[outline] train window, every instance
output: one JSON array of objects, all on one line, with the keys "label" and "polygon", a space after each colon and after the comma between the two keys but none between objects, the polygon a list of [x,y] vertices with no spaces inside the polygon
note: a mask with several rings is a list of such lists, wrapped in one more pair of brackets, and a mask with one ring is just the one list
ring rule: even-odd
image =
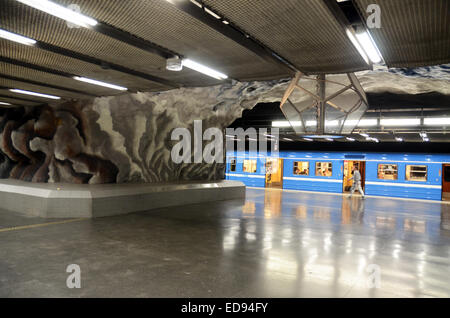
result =
[{"label": "train window", "polygon": [[394,164],[379,164],[378,167],[378,179],[391,180],[397,180],[398,178],[398,165]]},{"label": "train window", "polygon": [[244,160],[243,167],[243,172],[254,173],[256,173],[257,169],[257,160]]},{"label": "train window", "polygon": [[230,159],[230,170],[231,172],[235,172],[236,170],[236,159],[234,158],[232,159]]},{"label": "train window", "polygon": [[293,173],[295,175],[309,175],[309,162],[294,162],[294,166]]},{"label": "train window", "polygon": [[427,166],[411,165],[407,165],[406,168],[406,180],[409,181],[427,181]]},{"label": "train window", "polygon": [[317,162],[316,165],[316,176],[320,176],[331,177],[332,175],[332,163],[330,162]]}]

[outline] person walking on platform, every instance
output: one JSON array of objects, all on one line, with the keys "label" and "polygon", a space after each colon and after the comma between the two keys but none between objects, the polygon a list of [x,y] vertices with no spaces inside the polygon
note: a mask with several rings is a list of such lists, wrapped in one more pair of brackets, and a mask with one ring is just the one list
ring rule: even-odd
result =
[{"label": "person walking on platform", "polygon": [[353,180],[353,183],[350,192],[350,197],[351,197],[356,189],[359,191],[362,196],[363,200],[365,197],[365,195],[361,186],[361,175],[357,167],[355,166],[353,166],[353,176],[348,180]]}]

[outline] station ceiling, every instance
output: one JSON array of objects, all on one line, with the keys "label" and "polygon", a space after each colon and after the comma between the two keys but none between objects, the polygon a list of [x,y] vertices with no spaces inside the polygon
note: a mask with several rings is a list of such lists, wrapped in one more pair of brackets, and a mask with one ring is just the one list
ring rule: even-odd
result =
[{"label": "station ceiling", "polygon": [[[298,70],[308,74],[353,72],[370,69],[346,35],[346,26],[353,23],[341,9],[346,1],[326,0],[211,0],[198,1],[182,0],[53,0],[60,5],[78,5],[82,14],[99,21],[93,28],[72,27],[65,21],[14,0],[1,0],[0,5],[0,28],[38,41],[35,45],[23,45],[0,38],[0,100],[18,105],[36,105],[49,100],[33,96],[18,96],[7,89],[16,88],[60,96],[66,99],[74,99],[118,94],[119,92],[108,88],[75,81],[73,75],[86,77],[127,87],[131,91],[160,91],[182,86],[206,86],[218,84],[220,81],[185,68],[180,72],[166,71],[166,59],[175,55],[198,61],[227,75],[233,79],[244,81],[277,79],[288,77]],[[450,63],[449,0],[353,0],[354,6],[365,20],[367,5],[374,3],[379,4],[382,11],[382,28],[373,30],[373,35],[388,66],[411,67]]]}]

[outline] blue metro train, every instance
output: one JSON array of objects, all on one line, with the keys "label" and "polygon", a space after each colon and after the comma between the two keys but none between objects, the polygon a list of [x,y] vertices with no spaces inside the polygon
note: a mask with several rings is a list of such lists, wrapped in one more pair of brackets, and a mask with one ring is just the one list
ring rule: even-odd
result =
[{"label": "blue metro train", "polygon": [[252,187],[273,187],[287,189],[322,192],[343,193],[349,192],[352,183],[351,179],[352,166],[357,166],[361,173],[363,190],[368,195],[434,200],[450,200],[450,155],[434,154],[365,153],[353,152],[343,153],[331,152],[327,153],[315,152],[280,152],[276,157],[269,154],[264,155],[259,153],[237,152],[226,154],[226,179],[242,181],[246,185]]}]

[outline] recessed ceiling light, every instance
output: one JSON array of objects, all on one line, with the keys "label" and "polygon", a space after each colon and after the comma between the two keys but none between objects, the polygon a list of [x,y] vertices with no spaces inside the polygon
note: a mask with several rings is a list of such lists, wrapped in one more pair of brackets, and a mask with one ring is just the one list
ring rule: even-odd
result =
[{"label": "recessed ceiling light", "polygon": [[128,89],[125,87],[120,86],[95,80],[83,77],[76,76],[72,77],[76,80],[88,83],[95,85],[106,87],[113,89],[119,90],[123,91]]},{"label": "recessed ceiling light", "polygon": [[32,45],[36,43],[37,41],[33,39],[22,36],[2,29],[0,29],[0,38],[2,38],[13,41],[19,43],[27,45]]},{"label": "recessed ceiling light", "polygon": [[224,74],[210,68],[206,66],[196,62],[189,59],[183,59],[183,66],[185,66],[196,71],[204,74],[217,79],[220,80],[226,79],[229,77],[228,76]]},{"label": "recessed ceiling light", "polygon": [[97,25],[98,22],[96,20],[62,6],[50,1],[46,0],[15,0],[24,4],[44,12],[72,23],[84,27],[89,27]]},{"label": "recessed ceiling light", "polygon": [[8,89],[12,92],[29,95],[41,97],[51,99],[55,99],[57,100],[62,98],[57,96],[52,95],[44,94],[30,91],[18,89]]}]

